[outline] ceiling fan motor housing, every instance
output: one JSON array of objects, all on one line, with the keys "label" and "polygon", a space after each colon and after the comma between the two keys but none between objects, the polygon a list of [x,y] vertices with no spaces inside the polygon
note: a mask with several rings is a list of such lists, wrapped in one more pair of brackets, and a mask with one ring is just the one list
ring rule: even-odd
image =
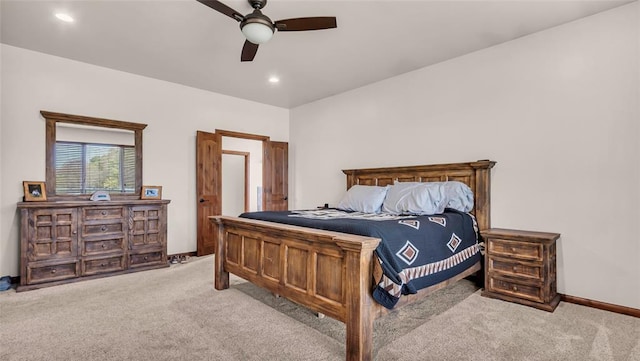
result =
[{"label": "ceiling fan motor housing", "polygon": [[253,8],[256,9],[262,9],[265,5],[266,7],[267,0],[248,0],[248,1]]}]

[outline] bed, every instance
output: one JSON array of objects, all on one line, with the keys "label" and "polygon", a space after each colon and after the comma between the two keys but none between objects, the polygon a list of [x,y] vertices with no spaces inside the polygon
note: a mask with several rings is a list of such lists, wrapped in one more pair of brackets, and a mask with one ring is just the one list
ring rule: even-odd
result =
[{"label": "bed", "polygon": [[[314,311],[327,315],[345,323],[346,327],[346,360],[372,360],[372,346],[373,320],[391,311],[386,307],[375,301],[372,292],[380,277],[375,252],[380,242],[378,238],[239,217],[216,216],[210,219],[217,227],[216,252],[214,267],[214,285],[217,290],[229,288],[229,274],[232,273],[276,294],[285,297]],[[479,230],[490,229],[490,170],[496,163],[487,159],[474,162],[398,167],[343,170],[347,178],[347,190],[355,185],[390,185],[396,182],[432,182],[457,181],[468,185],[473,193],[474,206],[473,213]],[[406,305],[454,282],[480,271],[482,262],[477,261],[463,271],[409,295],[402,296],[392,309]]]}]

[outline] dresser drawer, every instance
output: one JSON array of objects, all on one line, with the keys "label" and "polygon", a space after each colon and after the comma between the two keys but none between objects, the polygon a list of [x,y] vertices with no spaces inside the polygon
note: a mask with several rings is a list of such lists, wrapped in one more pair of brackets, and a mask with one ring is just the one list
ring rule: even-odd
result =
[{"label": "dresser drawer", "polygon": [[105,235],[114,234],[124,234],[125,230],[124,223],[120,222],[115,223],[84,223],[83,228],[82,235],[85,236]]},{"label": "dresser drawer", "polygon": [[523,284],[516,281],[503,279],[495,277],[490,277],[488,280],[488,291],[499,293],[514,297],[526,299],[537,302],[544,302],[544,296],[542,287],[534,285]]},{"label": "dresser drawer", "polygon": [[104,258],[90,259],[84,259],[82,262],[82,275],[90,275],[126,270],[125,258],[124,254],[119,256],[116,256]]},{"label": "dresser drawer", "polygon": [[79,275],[79,270],[78,263],[75,259],[67,262],[61,263],[41,265],[32,262],[27,267],[27,284],[35,284],[39,283],[63,280],[78,277]]},{"label": "dresser drawer", "polygon": [[509,260],[491,257],[489,257],[487,261],[488,268],[488,272],[495,273],[493,272],[519,277],[525,277],[530,279],[541,280],[543,276],[541,265],[514,262],[513,260]]},{"label": "dresser drawer", "polygon": [[167,262],[165,253],[159,250],[159,251],[150,252],[135,254],[129,254],[129,265],[131,268],[162,264]]},{"label": "dresser drawer", "polygon": [[83,208],[83,220],[96,220],[119,219],[125,219],[125,207],[91,207],[89,208]]},{"label": "dresser drawer", "polygon": [[104,239],[103,238],[95,239],[84,239],[82,243],[83,245],[82,251],[82,255],[95,255],[105,253],[116,252],[124,252],[126,247],[125,248],[125,243],[124,236],[119,236],[121,237],[116,237]]},{"label": "dresser drawer", "polygon": [[539,244],[507,240],[503,239],[490,239],[488,242],[488,250],[489,254],[501,255],[527,260],[542,261],[544,256],[543,251],[543,246]]}]

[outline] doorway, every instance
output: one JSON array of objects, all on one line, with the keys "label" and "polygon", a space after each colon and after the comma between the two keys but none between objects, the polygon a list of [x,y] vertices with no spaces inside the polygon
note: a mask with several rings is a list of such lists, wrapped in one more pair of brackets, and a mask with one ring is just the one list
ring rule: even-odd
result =
[{"label": "doorway", "polygon": [[231,151],[223,149],[222,160],[222,191],[225,196],[222,199],[222,207],[221,209],[222,215],[236,216],[244,212],[249,212],[251,207],[250,192],[251,186],[250,178],[251,174],[250,169],[250,152],[236,151]]},{"label": "doorway", "polygon": [[[219,130],[214,133],[197,131],[196,140],[197,239],[197,256],[214,253],[217,230],[214,224],[210,221],[209,216],[227,215],[237,216],[239,202],[249,211],[258,210],[288,210],[288,143],[271,141],[269,137],[251,134]],[[229,169],[233,174],[225,175],[226,171],[223,164],[224,146],[228,155],[233,157],[229,164],[235,164],[234,169],[238,167],[240,155],[230,153],[248,152],[244,150],[226,149],[233,146],[234,142],[253,140],[254,150],[245,158],[250,160],[249,170],[243,170],[244,176],[240,176],[241,171]],[[232,198],[230,208],[223,210],[224,199]],[[225,183],[234,183],[228,188],[224,188],[225,177],[230,177]],[[261,179],[261,186],[257,181],[254,186],[251,179]],[[238,183],[243,183],[242,191],[237,190]],[[241,196],[231,194],[239,194],[243,193],[244,202],[239,200]],[[258,153],[262,159],[258,162]],[[250,180],[246,182],[247,174]],[[257,158],[254,166],[254,158]]]}]

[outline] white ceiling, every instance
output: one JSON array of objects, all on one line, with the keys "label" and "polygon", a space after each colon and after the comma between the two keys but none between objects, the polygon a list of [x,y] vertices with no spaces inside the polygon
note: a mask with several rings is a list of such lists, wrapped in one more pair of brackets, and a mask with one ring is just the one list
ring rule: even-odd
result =
[{"label": "white ceiling", "polygon": [[[446,60],[631,2],[608,0],[512,0],[490,1],[478,0],[414,1],[325,0],[269,0],[263,12],[273,20],[312,16],[337,16],[338,29],[317,31],[276,33],[269,43],[261,45],[253,62],[240,63],[240,53],[244,40],[237,22],[193,0],[76,0],[70,1],[0,0],[0,38],[2,43],[241,98],[287,108],[291,108]],[[222,0],[226,4],[245,15],[252,10],[246,0]],[[63,23],[54,17],[54,13],[64,11],[76,18],[74,23]],[[267,81],[271,75],[278,75],[282,81],[275,85]]]}]

